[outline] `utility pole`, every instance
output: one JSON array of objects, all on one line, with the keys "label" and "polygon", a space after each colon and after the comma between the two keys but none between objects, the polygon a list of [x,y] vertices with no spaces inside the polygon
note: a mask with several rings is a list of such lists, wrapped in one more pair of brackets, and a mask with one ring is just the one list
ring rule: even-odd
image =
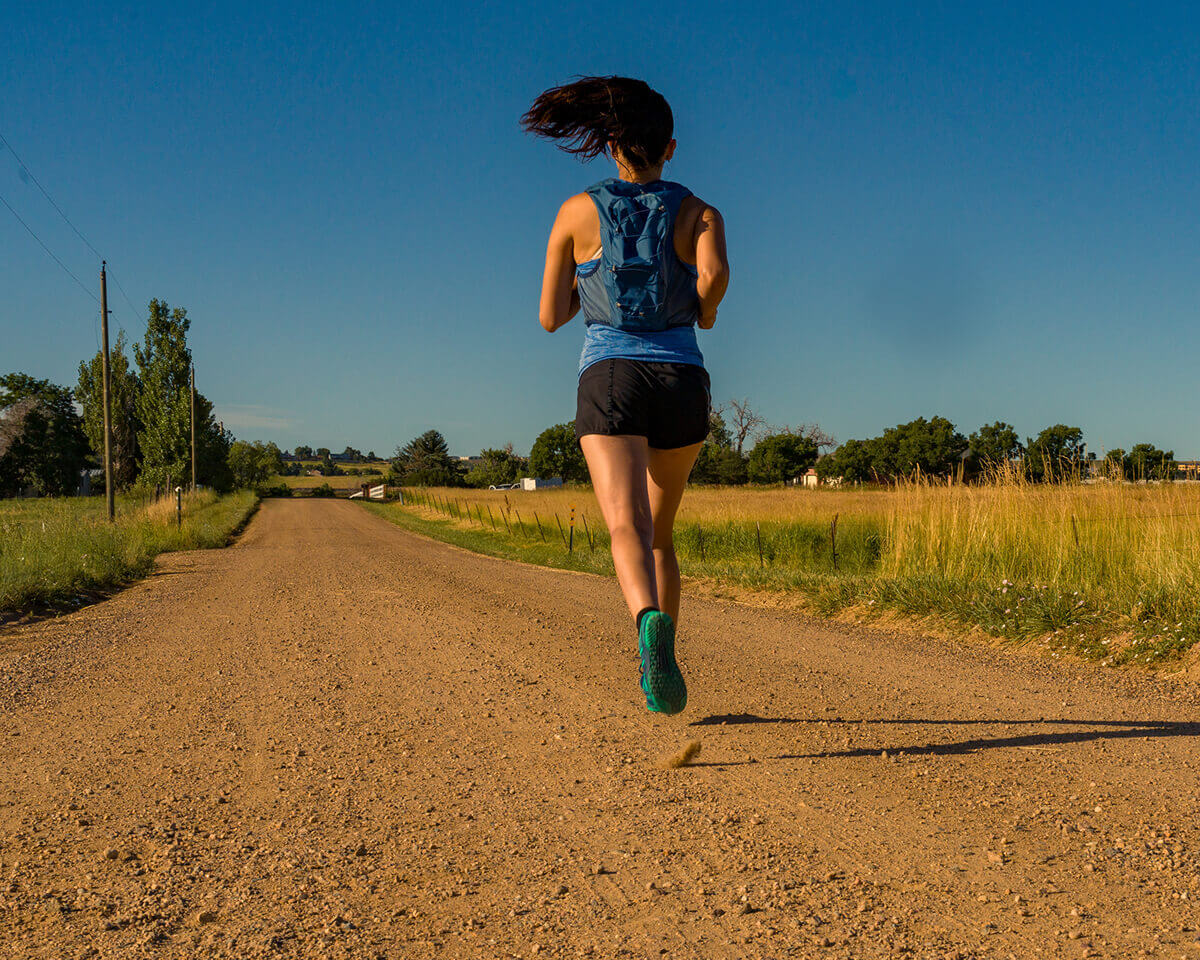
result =
[{"label": "utility pole", "polygon": [[110,374],[107,297],[106,290],[106,262],[102,260],[101,279],[102,339],[102,387],[105,485],[108,520],[112,523],[115,519],[115,493],[113,483],[111,452]]},{"label": "utility pole", "polygon": [[190,412],[191,434],[191,488],[193,492],[196,490],[196,435],[195,412],[195,368],[192,364],[190,379]]}]

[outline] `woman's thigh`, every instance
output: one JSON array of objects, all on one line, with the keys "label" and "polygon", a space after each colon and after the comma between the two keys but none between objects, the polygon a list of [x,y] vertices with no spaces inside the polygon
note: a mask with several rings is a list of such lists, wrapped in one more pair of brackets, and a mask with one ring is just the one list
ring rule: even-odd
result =
[{"label": "woman's thigh", "polygon": [[647,448],[647,489],[654,531],[654,548],[664,548],[670,546],[675,516],[692,469],[702,444],[698,443],[674,449],[661,449]]},{"label": "woman's thigh", "polygon": [[650,509],[647,485],[649,451],[646,438],[639,436],[610,436],[598,434],[587,434],[580,438],[580,444],[587,462],[595,494],[609,529],[622,524],[630,524],[640,528],[648,528],[650,523]]}]

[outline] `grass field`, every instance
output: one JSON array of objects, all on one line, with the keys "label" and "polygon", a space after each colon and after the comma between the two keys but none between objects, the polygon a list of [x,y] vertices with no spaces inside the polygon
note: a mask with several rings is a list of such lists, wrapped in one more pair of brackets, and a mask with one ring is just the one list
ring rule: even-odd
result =
[{"label": "grass field", "polygon": [[107,523],[104,497],[21,500],[0,500],[0,619],[42,606],[71,606],[97,592],[110,590],[148,572],[156,555],[165,551],[225,546],[233,532],[242,526],[258,502],[254,494],[242,491],[221,498],[208,491],[184,497],[182,525],[177,528],[174,499],[165,498],[157,503],[148,503],[139,498],[119,498],[116,523]]},{"label": "grass field", "polygon": [[[696,488],[687,492],[676,525],[676,546],[683,574],[731,588],[782,590],[798,595],[817,612],[828,616],[850,608],[867,617],[890,611],[978,627],[995,637],[1042,644],[1054,654],[1068,650],[1105,663],[1161,664],[1176,659],[1200,638],[1200,487],[1188,484],[1138,485],[1044,485],[998,482],[975,486],[914,483],[887,490]],[[413,528],[485,552],[539,563],[612,573],[607,533],[591,490],[572,488],[532,492],[408,490],[408,505],[372,505],[368,508]],[[573,553],[568,556],[558,526],[567,529],[572,505],[578,518]]]},{"label": "grass field", "polygon": [[[383,475],[391,465],[385,461],[365,461],[353,463],[339,463],[340,468],[360,470],[360,475],[312,476],[306,474],[298,476],[277,476],[269,479],[267,486],[284,485],[296,491],[307,491],[326,484],[339,491],[356,491],[365,483],[375,484],[380,482]],[[320,462],[301,463],[306,471],[318,467]]]}]

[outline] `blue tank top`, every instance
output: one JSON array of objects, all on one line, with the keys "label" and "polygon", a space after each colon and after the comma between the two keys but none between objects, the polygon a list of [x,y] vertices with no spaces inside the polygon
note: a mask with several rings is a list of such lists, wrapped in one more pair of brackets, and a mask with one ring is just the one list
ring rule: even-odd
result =
[{"label": "blue tank top", "polygon": [[644,185],[614,178],[592,185],[586,191],[596,205],[601,227],[601,257],[577,265],[577,283],[586,331],[579,372],[601,359],[619,358],[704,365],[693,327],[699,315],[695,268],[680,261],[674,249],[674,226],[681,202],[692,193],[680,184],[660,180]]}]

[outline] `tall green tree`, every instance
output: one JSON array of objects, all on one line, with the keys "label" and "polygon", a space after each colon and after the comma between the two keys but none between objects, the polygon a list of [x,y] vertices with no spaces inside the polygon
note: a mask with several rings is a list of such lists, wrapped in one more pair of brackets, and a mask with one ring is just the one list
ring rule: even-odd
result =
[{"label": "tall green tree", "polygon": [[722,409],[713,409],[709,417],[710,430],[699,452],[689,479],[691,483],[733,485],[745,484],[748,480],[745,456],[735,449],[732,434],[725,420]]},{"label": "tall green tree", "polygon": [[1058,423],[1041,431],[1036,438],[1027,438],[1026,446],[1027,452],[1026,462],[1030,478],[1044,482],[1059,482],[1078,478],[1084,455],[1084,443],[1082,429]]},{"label": "tall green tree", "polygon": [[[155,299],[150,302],[147,329],[143,343],[134,345],[139,387],[135,409],[138,425],[137,442],[141,460],[139,482],[151,485],[186,485],[191,479],[190,369],[192,360],[186,337],[191,324],[184,307],[171,308],[167,302]],[[233,435],[220,426],[214,414],[212,403],[198,391],[195,402],[196,430],[196,478],[198,484],[220,490],[230,489],[232,480],[226,460]]]},{"label": "tall green tree", "polygon": [[13,496],[28,486],[41,495],[70,495],[78,489],[81,471],[88,465],[88,446],[81,419],[74,409],[74,398],[70,389],[19,372],[0,376],[0,496]]},{"label": "tall green tree", "polygon": [[747,467],[749,479],[756,483],[770,483],[787,482],[800,476],[817,462],[819,451],[817,443],[811,439],[791,433],[780,433],[764,436],[756,443],[749,456]]},{"label": "tall green tree", "polygon": [[1024,454],[1024,448],[1014,428],[1004,421],[998,421],[981,427],[969,436],[969,450],[972,457],[982,469],[1001,467],[1014,460],[1020,459]]},{"label": "tall green tree", "polygon": [[1149,443],[1138,443],[1133,446],[1124,460],[1125,475],[1134,480],[1174,480],[1176,469],[1174,452],[1162,450]]},{"label": "tall green tree", "polygon": [[876,479],[871,449],[869,441],[852,439],[844,442],[832,453],[817,460],[816,469],[819,477],[826,481],[839,479],[846,482],[864,482]]},{"label": "tall green tree", "polygon": [[447,443],[443,435],[435,429],[430,429],[397,450],[393,463],[393,471],[399,483],[418,486],[459,486],[462,482],[462,476],[457,461],[450,456]]},{"label": "tall green tree", "polygon": [[514,453],[511,443],[502,448],[489,448],[481,451],[481,462],[469,471],[466,476],[466,483],[472,487],[485,488],[494,485],[514,483],[520,478],[528,462]]},{"label": "tall green tree", "polygon": [[153,485],[180,484],[190,479],[189,380],[191,354],[187,344],[187,334],[190,324],[186,309],[179,307],[173,309],[164,301],[153,299],[149,305],[149,315],[144,342],[134,347],[141,389],[135,406],[139,423],[138,442],[142,457],[141,481]]},{"label": "tall green tree", "polygon": [[234,486],[246,488],[255,486],[278,474],[282,466],[280,449],[273,443],[234,441],[230,446],[227,458],[228,465]]},{"label": "tall green tree", "polygon": [[928,420],[922,417],[886,430],[883,435],[869,442],[874,472],[881,477],[893,478],[912,477],[918,473],[930,476],[945,476],[954,474],[969,443],[947,418],[935,416]]},{"label": "tall green tree", "polygon": [[[136,481],[140,466],[137,440],[140,426],[137,415],[137,405],[140,388],[139,380],[126,354],[125,333],[121,330],[110,353],[110,394],[111,450],[114,486],[118,489],[127,488]],[[102,464],[104,448],[103,423],[103,355],[98,351],[93,358],[80,364],[76,397],[83,411],[83,428],[96,461]]]},{"label": "tall green tree", "polygon": [[587,465],[575,435],[573,420],[547,428],[536,439],[530,452],[529,465],[531,473],[540,478],[561,477],[564,482],[586,480],[588,476]]}]

